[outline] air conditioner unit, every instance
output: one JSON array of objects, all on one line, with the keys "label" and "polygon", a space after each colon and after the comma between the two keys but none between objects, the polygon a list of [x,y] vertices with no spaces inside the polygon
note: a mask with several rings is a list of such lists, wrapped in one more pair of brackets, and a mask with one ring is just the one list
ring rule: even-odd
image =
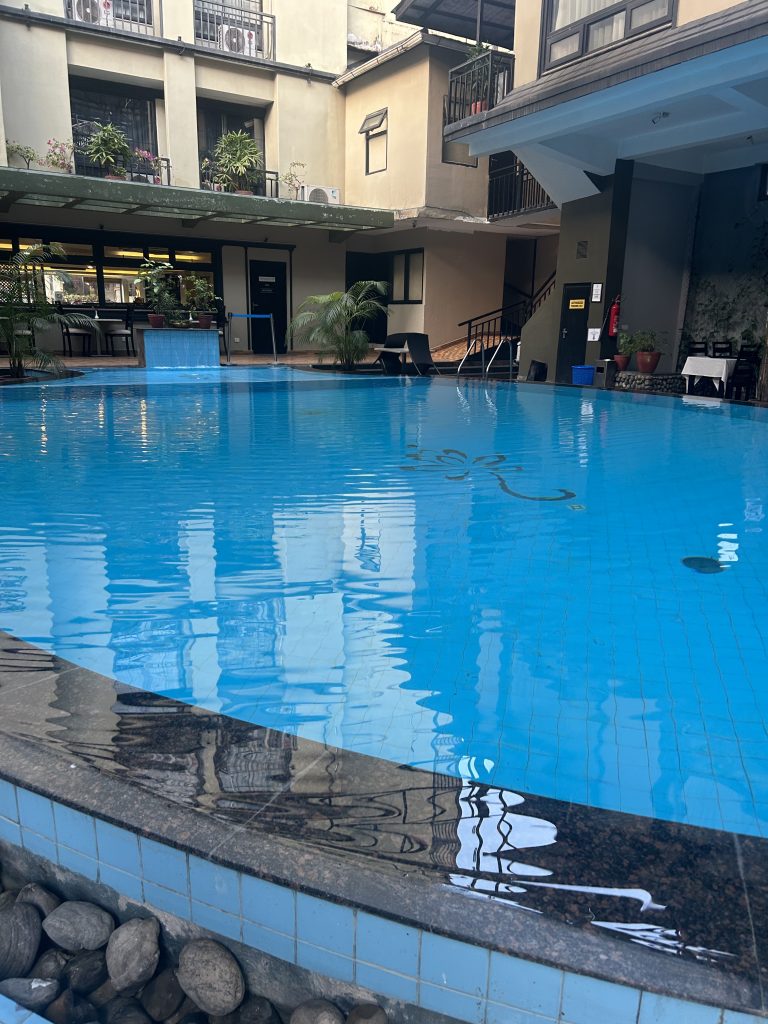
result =
[{"label": "air conditioner unit", "polygon": [[114,6],[112,0],[71,0],[72,17],[74,21],[92,25],[114,27],[115,22],[114,15]]},{"label": "air conditioner unit", "polygon": [[341,190],[335,187],[312,185],[305,185],[301,187],[300,198],[308,202],[338,205],[341,203]]},{"label": "air conditioner unit", "polygon": [[246,26],[223,23],[219,26],[217,37],[219,46],[222,51],[250,57],[263,57],[263,52],[261,32],[256,25]]}]

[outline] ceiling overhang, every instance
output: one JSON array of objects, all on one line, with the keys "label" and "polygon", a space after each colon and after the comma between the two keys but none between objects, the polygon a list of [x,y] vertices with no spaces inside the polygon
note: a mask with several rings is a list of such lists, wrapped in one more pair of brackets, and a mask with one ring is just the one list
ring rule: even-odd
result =
[{"label": "ceiling overhang", "polygon": [[228,224],[315,228],[337,232],[351,232],[392,227],[395,213],[387,210],[238,195],[204,190],[108,180],[70,174],[60,174],[0,166],[0,214],[31,206],[177,220],[184,226],[192,226],[203,221],[207,224]]},{"label": "ceiling overhang", "polygon": [[398,21],[424,28],[476,40],[478,3],[482,3],[481,41],[512,50],[514,41],[515,0],[401,0],[393,12]]}]

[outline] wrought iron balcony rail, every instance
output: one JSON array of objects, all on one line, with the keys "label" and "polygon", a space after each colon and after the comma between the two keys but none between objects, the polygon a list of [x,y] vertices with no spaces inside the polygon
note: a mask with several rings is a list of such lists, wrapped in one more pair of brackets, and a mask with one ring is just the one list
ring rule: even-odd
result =
[{"label": "wrought iron balcony rail", "polygon": [[446,114],[446,125],[454,124],[466,118],[492,109],[513,89],[514,57],[493,51],[487,51],[450,70],[449,76],[449,90]]},{"label": "wrought iron balcony rail", "polygon": [[199,45],[235,56],[275,60],[275,17],[262,12],[260,0],[194,0],[195,40]]},{"label": "wrought iron balcony rail", "polygon": [[511,166],[489,172],[488,208],[488,220],[496,220],[530,211],[551,208],[555,205],[544,189],[517,157]]},{"label": "wrought iron balcony rail", "polygon": [[73,131],[75,173],[79,175],[102,178],[113,177],[120,178],[131,182],[164,185],[171,186],[171,160],[164,157],[157,157],[147,152],[137,150],[128,158],[121,158],[116,165],[102,165],[92,160],[86,152],[91,133],[86,130],[78,130],[76,126]]},{"label": "wrought iron balcony rail", "polygon": [[[247,182],[248,190],[257,196],[269,198],[279,198],[279,172],[264,169],[254,172],[251,179]],[[201,188],[214,191],[229,191],[215,181],[216,175],[216,168],[214,163],[208,159],[201,168]]]},{"label": "wrought iron balcony rail", "polygon": [[88,26],[117,29],[145,35],[161,35],[162,0],[64,0],[65,16],[71,21]]}]

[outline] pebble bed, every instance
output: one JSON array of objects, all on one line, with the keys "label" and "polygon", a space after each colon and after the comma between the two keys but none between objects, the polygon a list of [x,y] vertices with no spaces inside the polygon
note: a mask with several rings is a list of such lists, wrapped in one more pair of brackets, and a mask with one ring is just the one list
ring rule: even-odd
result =
[{"label": "pebble bed", "polygon": [[614,387],[619,390],[627,390],[642,391],[666,394],[682,394],[685,390],[685,380],[680,374],[644,374],[631,371],[624,371],[616,374]]},{"label": "pebble bed", "polygon": [[55,1024],[387,1024],[387,1014],[373,1003],[358,1004],[346,1016],[335,1004],[323,999],[310,999],[283,1016],[268,999],[247,990],[244,974],[234,955],[224,945],[207,938],[191,940],[182,947],[177,963],[169,963],[164,951],[161,923],[153,916],[134,917],[118,925],[112,915],[93,902],[61,899],[50,890],[34,882],[17,889],[0,890],[0,994]]}]

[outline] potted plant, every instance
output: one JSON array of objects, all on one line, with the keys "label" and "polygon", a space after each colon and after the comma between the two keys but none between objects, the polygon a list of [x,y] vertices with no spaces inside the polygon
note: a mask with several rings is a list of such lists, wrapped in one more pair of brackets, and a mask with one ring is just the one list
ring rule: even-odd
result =
[{"label": "potted plant", "polygon": [[637,331],[632,336],[632,346],[635,353],[638,372],[648,374],[652,374],[656,369],[662,353],[656,349],[656,335],[653,330]]},{"label": "potted plant", "polygon": [[294,199],[298,200],[300,196],[301,190],[304,185],[304,171],[306,167],[305,163],[298,161],[294,161],[289,165],[289,169],[280,177],[280,181],[294,192]]},{"label": "potted plant", "polygon": [[241,130],[226,133],[219,138],[214,149],[213,162],[215,166],[214,181],[222,186],[225,190],[242,195],[252,195],[254,186],[259,180],[263,162],[263,155],[252,135]]},{"label": "potted plant", "polygon": [[138,148],[135,148],[132,153],[134,160],[143,166],[138,169],[138,177],[132,177],[132,180],[148,183],[161,184],[160,171],[160,158],[150,151]]},{"label": "potted plant", "polygon": [[179,312],[179,305],[174,295],[167,275],[174,269],[170,263],[149,260],[143,263],[134,284],[143,286],[145,302],[151,311],[147,316],[151,327],[157,329],[164,327],[167,319],[171,322]]},{"label": "potted plant", "polygon": [[105,177],[112,179],[125,177],[127,172],[124,164],[131,156],[131,148],[124,132],[112,123],[104,125],[99,125],[97,129],[90,137],[85,147],[86,156],[105,171]]},{"label": "potted plant", "polygon": [[213,315],[216,311],[216,303],[218,298],[215,294],[209,280],[202,275],[190,274],[184,278],[186,298],[186,307],[190,313],[196,314],[198,325],[201,329],[211,329],[213,321]]},{"label": "potted plant", "polygon": [[361,281],[352,285],[347,292],[336,292],[308,297],[289,326],[289,335],[311,348],[330,355],[346,370],[354,369],[356,363],[369,351],[369,337],[364,327],[387,309],[382,297],[386,295],[388,287],[387,282]]},{"label": "potted plant", "polygon": [[9,140],[6,145],[7,155],[9,160],[15,158],[24,162],[27,169],[30,169],[32,163],[40,163],[40,158],[38,153],[33,147],[20,144],[14,141]]},{"label": "potted plant", "polygon": [[74,150],[74,146],[72,142],[66,140],[62,141],[55,139],[49,139],[47,143],[48,149],[45,159],[45,163],[47,166],[66,173],[72,173],[72,169]]},{"label": "potted plant", "polygon": [[619,351],[612,357],[617,366],[619,372],[627,371],[633,350],[632,345],[632,336],[627,332],[621,331],[618,335],[618,345]]},{"label": "potted plant", "polygon": [[23,378],[27,367],[57,371],[62,367],[58,359],[36,347],[35,333],[49,325],[60,324],[93,328],[92,320],[81,313],[60,313],[47,297],[41,270],[46,263],[65,260],[67,255],[58,244],[31,246],[15,254],[0,266],[0,338],[7,352],[11,378]]}]

